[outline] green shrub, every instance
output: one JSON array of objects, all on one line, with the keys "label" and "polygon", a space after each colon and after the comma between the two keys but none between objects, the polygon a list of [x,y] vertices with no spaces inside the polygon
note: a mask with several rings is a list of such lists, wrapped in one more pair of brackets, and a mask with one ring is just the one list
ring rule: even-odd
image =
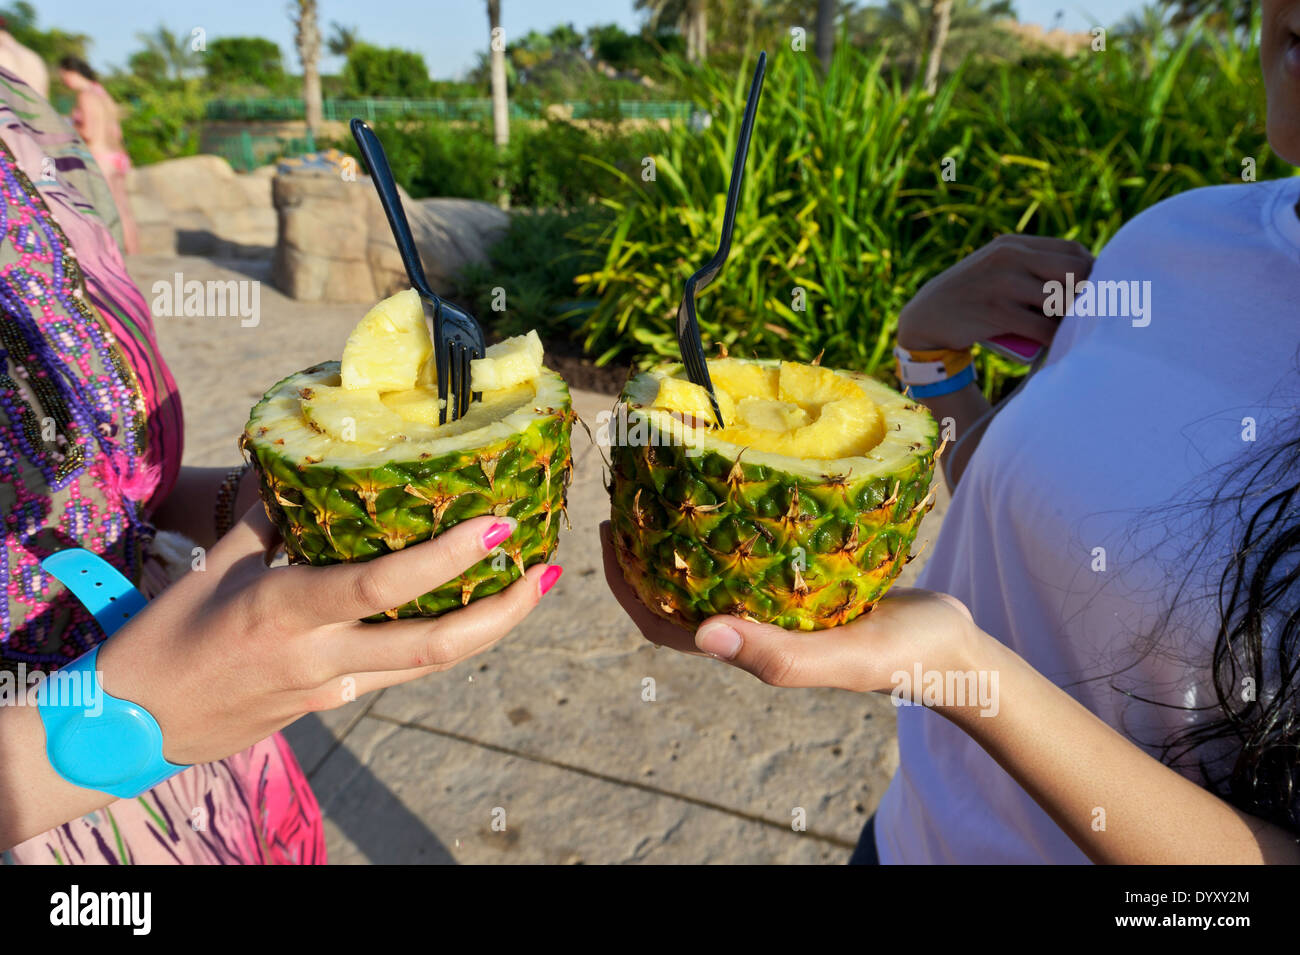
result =
[{"label": "green shrub", "polygon": [[[1240,181],[1243,156],[1258,159],[1260,179],[1290,171],[1269,153],[1263,130],[1263,96],[1256,56],[1191,34],[1178,48],[1145,58],[1119,48],[1067,62],[985,69],[978,85],[970,88],[959,70],[931,98],[914,92],[884,70],[883,60],[842,47],[824,78],[810,56],[783,49],[771,56],[729,262],[698,304],[705,343],[726,343],[733,351],[811,359],[824,350],[826,363],[888,375],[897,313],[925,281],[1001,233],[1019,232],[1075,238],[1097,251],[1135,213],[1173,194],[1210,183]],[[713,125],[699,134],[680,124],[657,135],[655,180],[619,172],[599,156],[586,161],[619,183],[602,201],[614,218],[580,237],[601,252],[602,266],[577,278],[578,295],[600,299],[584,323],[584,347],[601,361],[632,354],[677,355],[673,323],[686,277],[708,260],[717,244],[732,155],[749,79],[749,69],[725,77],[707,69],[681,78],[696,103],[714,113]],[[1016,367],[984,354],[980,376],[988,393],[1001,392]],[[805,290],[806,310],[799,309],[795,289]]]},{"label": "green shrub", "polygon": [[208,83],[214,88],[236,85],[256,85],[274,89],[282,86],[285,78],[280,48],[276,43],[261,37],[220,37],[209,43],[203,58]]},{"label": "green shrub", "polygon": [[[496,202],[499,179],[503,180],[513,207],[569,209],[593,203],[616,186],[613,178],[603,170],[582,165],[579,156],[600,155],[616,170],[637,168],[654,136],[642,131],[623,131],[615,124],[578,124],[554,117],[545,120],[513,123],[509,145],[502,156],[497,155],[489,122],[408,119],[376,122],[373,126],[387,153],[395,179],[414,197],[463,197]],[[359,152],[352,138],[330,144],[359,158]]]},{"label": "green shrub", "polygon": [[[373,127],[383,146],[396,180],[414,198],[441,196],[491,200],[495,198],[493,184],[496,174],[497,156],[490,132],[481,124],[465,122],[452,123],[412,119],[374,122]],[[360,159],[360,152],[350,135],[345,140],[320,144],[333,146]]]},{"label": "green shrub", "polygon": [[395,48],[382,48],[366,43],[356,43],[349,52],[342,74],[347,95],[354,97],[390,97],[416,99],[429,95],[431,84],[428,71],[422,56],[418,53]]},{"label": "green shrub", "polygon": [[[514,212],[508,233],[490,250],[488,262],[467,267],[458,278],[457,300],[479,317],[485,328],[504,337],[524,333],[533,328],[549,340],[575,338],[580,328],[581,309],[574,300],[576,276],[600,265],[599,253],[578,241],[578,233],[606,215],[601,207],[589,205],[575,211]],[[497,288],[504,292],[504,302],[498,300]]]},{"label": "green shrub", "polygon": [[133,77],[121,77],[107,87],[122,106],[121,123],[125,147],[134,165],[142,165],[168,159],[196,154],[199,148],[200,128],[204,113],[205,99],[196,80],[176,81],[166,84],[150,84]]}]

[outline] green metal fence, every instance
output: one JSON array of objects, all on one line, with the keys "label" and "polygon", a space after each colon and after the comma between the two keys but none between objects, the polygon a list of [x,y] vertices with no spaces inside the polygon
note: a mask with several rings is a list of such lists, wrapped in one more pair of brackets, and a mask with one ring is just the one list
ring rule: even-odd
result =
[{"label": "green metal fence", "polygon": [[316,151],[316,146],[309,132],[306,137],[296,138],[255,134],[243,129],[238,133],[226,136],[205,135],[203,141],[204,151],[224,157],[236,171],[245,172],[287,156],[296,156]]},{"label": "green metal fence", "polygon": [[[324,120],[346,121],[357,115],[370,121],[405,117],[472,120],[487,118],[492,115],[492,104],[489,98],[472,98],[445,100],[393,99],[327,99],[323,101]],[[290,97],[252,97],[240,99],[218,99],[208,101],[205,117],[212,120],[281,121],[304,119],[305,112],[302,98]],[[560,105],[575,118],[616,117],[627,119],[688,119],[692,108],[690,103],[673,101],[622,101],[614,103],[566,102]],[[510,117],[523,119],[538,118],[547,106],[511,101]]]}]

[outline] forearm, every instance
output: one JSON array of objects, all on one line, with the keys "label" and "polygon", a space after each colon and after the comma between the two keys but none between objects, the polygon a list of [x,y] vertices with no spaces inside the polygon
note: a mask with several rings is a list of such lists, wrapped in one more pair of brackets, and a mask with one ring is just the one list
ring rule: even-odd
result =
[{"label": "forearm", "polygon": [[1112,864],[1300,863],[1300,849],[1294,836],[1281,828],[1240,811],[1141,750],[992,637],[982,634],[970,668],[998,674],[998,707],[995,716],[981,716],[979,707],[941,707],[942,713],[971,736],[1009,773],[1094,862]]},{"label": "forearm", "polygon": [[114,802],[116,798],[108,794],[82,788],[64,781],[52,768],[47,759],[44,727],[36,706],[0,706],[0,851]]},{"label": "forearm", "polygon": [[[172,491],[151,517],[158,527],[179,532],[203,547],[210,547],[216,542],[215,511],[218,490],[222,481],[230,473],[230,468],[183,467]],[[237,519],[258,501],[256,479],[249,473],[241,480],[236,494],[234,513]]]}]

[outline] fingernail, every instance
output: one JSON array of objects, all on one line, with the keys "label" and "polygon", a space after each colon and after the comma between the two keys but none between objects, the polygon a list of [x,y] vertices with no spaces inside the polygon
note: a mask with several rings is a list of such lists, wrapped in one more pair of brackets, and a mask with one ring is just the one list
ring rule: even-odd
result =
[{"label": "fingernail", "polygon": [[729,660],[735,657],[742,645],[742,638],[736,630],[726,624],[717,623],[704,626],[696,633],[696,640],[697,647],[704,652],[724,660]]},{"label": "fingernail", "polygon": [[484,548],[493,549],[509,537],[515,528],[516,522],[512,519],[494,522],[484,534],[482,539]]},{"label": "fingernail", "polygon": [[558,565],[549,565],[542,575],[539,582],[539,592],[542,597],[549,591],[560,577],[563,571],[562,567]]}]

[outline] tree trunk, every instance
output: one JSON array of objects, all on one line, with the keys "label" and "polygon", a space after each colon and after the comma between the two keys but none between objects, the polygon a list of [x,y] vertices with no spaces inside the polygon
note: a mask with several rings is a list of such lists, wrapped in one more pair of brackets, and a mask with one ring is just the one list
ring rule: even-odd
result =
[{"label": "tree trunk", "polygon": [[822,66],[824,72],[829,72],[833,55],[836,6],[836,0],[818,0],[816,27],[816,54]]},{"label": "tree trunk", "polygon": [[[490,77],[492,104],[494,141],[497,149],[499,162],[504,161],[504,154],[509,142],[509,116],[504,34],[501,30],[501,9],[500,0],[487,0],[488,14],[490,29]],[[504,175],[498,174],[497,181],[499,206],[504,209],[509,208],[509,193],[505,186]]]},{"label": "tree trunk", "polygon": [[685,27],[688,62],[702,64],[707,58],[707,0],[690,0],[686,12],[687,21]]},{"label": "tree trunk", "polygon": [[308,133],[314,143],[318,140],[323,122],[323,108],[319,64],[321,48],[321,36],[318,25],[316,0],[297,0],[296,37],[297,50],[303,70],[303,93],[306,125]]},{"label": "tree trunk", "polygon": [[943,50],[948,36],[953,0],[934,0],[931,48],[928,57],[924,82],[924,89],[927,94],[932,94],[936,91]]}]

